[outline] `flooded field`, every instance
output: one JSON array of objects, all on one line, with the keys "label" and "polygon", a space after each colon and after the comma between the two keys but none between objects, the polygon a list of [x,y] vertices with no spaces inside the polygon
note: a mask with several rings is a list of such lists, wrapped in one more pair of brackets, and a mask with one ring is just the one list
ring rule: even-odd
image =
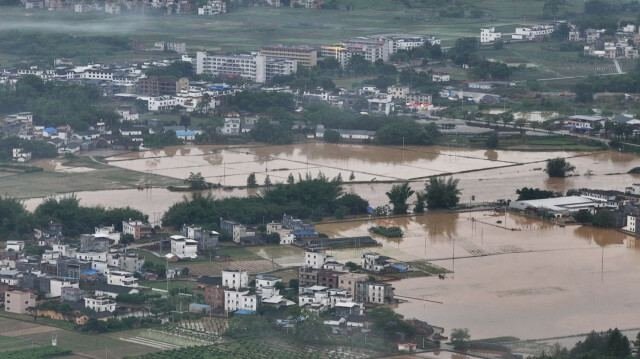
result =
[{"label": "flooded field", "polygon": [[186,147],[168,150],[150,151],[107,158],[109,164],[130,170],[145,172],[181,179],[186,178],[190,172],[199,172],[211,182],[231,186],[245,185],[247,176],[252,173],[256,174],[258,183],[262,183],[268,174],[273,182],[284,182],[290,173],[296,177],[321,173],[331,178],[340,174],[344,180],[348,181],[352,171],[356,181],[396,181],[416,179],[436,175],[457,173],[509,166],[516,164],[543,161],[547,158],[561,156],[565,157],[575,155],[567,152],[545,153],[527,153],[511,151],[454,150],[439,147],[409,147],[405,148],[309,143],[286,146],[275,146],[236,148]]},{"label": "flooded field", "polygon": [[[397,310],[408,317],[416,317],[447,328],[469,328],[473,338],[482,338],[511,335],[523,338],[546,338],[607,329],[611,327],[630,328],[640,327],[640,314],[635,309],[640,302],[640,291],[630,284],[640,280],[640,251],[634,238],[618,232],[578,226],[559,227],[533,219],[515,215],[500,216],[487,212],[458,214],[440,213],[411,218],[319,225],[319,231],[331,235],[350,236],[365,235],[372,224],[393,225],[401,226],[407,235],[400,240],[388,240],[379,237],[384,246],[375,250],[398,259],[406,260],[427,259],[451,271],[445,280],[428,277],[402,280],[394,283],[396,294],[444,302],[439,304],[415,300],[400,304]],[[333,253],[341,260],[357,259],[363,250],[347,250]]]},{"label": "flooded field", "polygon": [[[392,184],[379,181],[398,181],[411,179],[414,190],[422,190],[424,179],[415,179],[435,174],[452,173],[460,182],[463,203],[491,201],[516,198],[515,190],[527,186],[563,192],[573,188],[623,189],[635,182],[640,182],[640,175],[626,174],[629,170],[640,165],[640,156],[626,153],[604,152],[582,154],[569,152],[533,152],[478,150],[435,147],[409,147],[405,148],[308,143],[288,146],[247,147],[193,146],[132,153],[110,157],[108,161],[112,165],[140,172],[140,181],[150,178],[151,185],[159,185],[154,182],[152,174],[168,176],[179,180],[187,177],[190,172],[201,172],[212,182],[233,186],[246,184],[246,177],[253,171],[257,171],[258,183],[264,180],[266,172],[274,182],[283,182],[290,173],[304,177],[307,172],[315,176],[319,171],[328,176],[342,175],[346,192],[359,194],[375,206],[387,203],[386,193]],[[162,188],[155,188],[150,191],[124,190],[80,191],[75,194],[87,205],[98,204],[111,207],[132,206],[153,217],[162,215],[168,207],[184,198],[185,193],[174,193]],[[544,170],[546,159],[558,156],[567,157],[576,168],[576,176],[561,179],[549,179]],[[246,196],[257,192],[244,190],[216,190],[211,192],[215,197]],[[42,199],[35,198],[25,201],[28,208],[34,208]],[[355,183],[348,183],[352,170],[355,177]],[[73,168],[60,168],[58,163],[58,170],[73,171]]]}]

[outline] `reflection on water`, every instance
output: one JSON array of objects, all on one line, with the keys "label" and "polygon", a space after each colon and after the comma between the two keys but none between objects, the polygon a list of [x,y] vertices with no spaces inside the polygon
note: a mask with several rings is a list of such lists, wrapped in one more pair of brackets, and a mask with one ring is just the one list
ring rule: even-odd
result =
[{"label": "reflection on water", "polygon": [[[616,327],[625,328],[637,327],[640,323],[640,313],[633,309],[640,305],[640,289],[628,284],[640,281],[640,251],[635,238],[613,230],[573,226],[561,227],[532,218],[511,214],[497,215],[492,212],[455,213],[435,213],[413,218],[390,219],[318,225],[319,232],[337,236],[365,235],[372,224],[396,225],[403,228],[405,235],[400,241],[391,241],[376,236],[383,246],[374,250],[401,260],[428,259],[452,272],[443,281],[433,277],[408,279],[393,283],[397,294],[440,301],[442,305],[413,300],[400,304],[397,310],[405,316],[419,318],[447,328],[469,328],[474,338],[514,335],[523,338],[537,338],[566,335]],[[342,260],[356,260],[363,251],[345,250],[331,253]],[[516,230],[504,229],[505,225]]]}]

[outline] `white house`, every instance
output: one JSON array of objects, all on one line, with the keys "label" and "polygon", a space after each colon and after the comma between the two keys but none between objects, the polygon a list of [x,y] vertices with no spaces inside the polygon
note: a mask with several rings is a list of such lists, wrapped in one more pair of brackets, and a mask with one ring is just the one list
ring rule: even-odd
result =
[{"label": "white house", "polygon": [[106,297],[85,297],[84,300],[85,308],[90,309],[98,313],[103,312],[109,312],[113,313],[116,309],[116,303],[113,299]]},{"label": "white house", "polygon": [[266,274],[258,274],[256,277],[256,289],[257,291],[261,291],[265,288],[270,288],[275,287],[276,283],[282,282],[282,279],[278,277]]},{"label": "white house", "polygon": [[317,252],[313,251],[305,251],[305,255],[304,264],[306,267],[310,267],[316,269],[321,269],[325,263],[332,256],[329,256],[324,253]]},{"label": "white house", "polygon": [[226,269],[222,271],[222,283],[223,287],[235,289],[246,288],[249,286],[249,279],[247,271],[237,270],[232,270]]},{"label": "white house", "polygon": [[7,251],[22,252],[24,249],[25,243],[24,241],[10,240],[6,242],[5,250],[6,249]]},{"label": "white house", "polygon": [[94,238],[107,238],[115,244],[118,244],[121,238],[121,233],[116,231],[114,226],[112,225],[110,226],[95,227],[94,232]]},{"label": "white house", "polygon": [[197,258],[197,250],[198,242],[180,235],[174,235],[170,237],[171,239],[171,254],[172,254],[181,259],[188,258],[194,259]]},{"label": "white house", "polygon": [[258,300],[256,294],[252,294],[247,290],[233,290],[225,289],[224,294],[225,299],[224,306],[226,312],[234,312],[240,310],[253,312],[257,312]]},{"label": "white house", "polygon": [[382,256],[377,253],[364,253],[361,258],[361,264],[363,268],[368,271],[379,272],[383,271],[389,265],[387,261],[390,258]]},{"label": "white house", "polygon": [[634,215],[627,215],[626,218],[626,224],[622,229],[629,232],[633,233],[637,233],[637,221],[638,217]]},{"label": "white house", "polygon": [[169,111],[176,107],[178,104],[177,100],[173,97],[169,96],[160,96],[156,97],[140,98],[147,101],[148,111],[154,112],[165,111]]},{"label": "white house", "polygon": [[237,117],[229,117],[224,119],[224,124],[221,130],[222,135],[236,136],[240,134],[241,128],[241,119]]},{"label": "white house", "polygon": [[489,27],[491,28],[483,28],[481,29],[480,38],[480,42],[483,43],[492,43],[502,38],[502,33],[498,32],[496,32],[494,27]]},{"label": "white house", "polygon": [[130,272],[122,271],[115,271],[111,270],[107,272],[107,284],[111,285],[131,287],[138,287],[138,281],[134,274]]},{"label": "white house", "polygon": [[73,288],[79,288],[79,282],[75,281],[60,279],[50,279],[49,292],[47,297],[54,298],[60,297],[62,294],[62,288],[70,287]]},{"label": "white house", "polygon": [[446,73],[442,73],[436,72],[432,74],[432,81],[442,83],[449,82],[451,81],[451,77],[450,74]]}]

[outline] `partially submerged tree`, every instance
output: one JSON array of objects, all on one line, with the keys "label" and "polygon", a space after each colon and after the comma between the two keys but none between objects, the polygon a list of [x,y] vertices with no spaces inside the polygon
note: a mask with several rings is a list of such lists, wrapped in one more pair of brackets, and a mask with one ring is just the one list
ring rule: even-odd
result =
[{"label": "partially submerged tree", "polygon": [[454,207],[458,204],[461,191],[458,188],[459,180],[450,177],[447,179],[440,177],[431,177],[426,185],[426,199],[427,208],[432,209],[449,209]]},{"label": "partially submerged tree", "polygon": [[576,168],[563,158],[559,157],[558,158],[554,158],[547,161],[546,170],[549,177],[554,178],[559,178],[566,177],[568,173],[573,172]]},{"label": "partially submerged tree", "polygon": [[408,183],[405,183],[401,185],[394,185],[389,192],[386,192],[387,197],[389,198],[389,202],[393,205],[393,214],[406,214],[408,209],[407,201],[414,193]]}]

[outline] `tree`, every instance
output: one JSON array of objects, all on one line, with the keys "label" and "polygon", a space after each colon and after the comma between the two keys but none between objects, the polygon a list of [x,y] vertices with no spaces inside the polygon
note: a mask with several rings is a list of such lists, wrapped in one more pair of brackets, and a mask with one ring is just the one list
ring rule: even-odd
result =
[{"label": "tree", "polygon": [[248,176],[247,181],[247,187],[249,188],[253,188],[257,187],[256,177],[255,173],[252,173]]},{"label": "tree", "polygon": [[452,330],[451,335],[451,342],[456,349],[465,349],[467,346],[468,342],[470,338],[469,330],[465,328],[464,329],[458,328],[456,328]]},{"label": "tree", "polygon": [[268,175],[265,177],[264,184],[266,187],[270,187],[272,184],[271,179],[270,181],[270,176]]},{"label": "tree", "polygon": [[573,216],[576,222],[584,224],[593,222],[593,215],[588,211],[590,210],[581,209],[583,210],[580,210],[575,214]]},{"label": "tree", "polygon": [[547,161],[546,170],[549,177],[554,178],[559,178],[566,177],[568,172],[573,172],[576,168],[563,158],[558,157],[558,158],[551,159]]},{"label": "tree", "polygon": [[459,180],[450,177],[446,180],[441,177],[431,177],[426,185],[426,194],[425,199],[427,204],[427,208],[432,209],[449,209],[458,205],[460,193],[458,186]]},{"label": "tree", "polygon": [[205,179],[200,172],[196,173],[190,172],[190,174],[188,178],[183,181],[187,184],[188,184],[190,189],[195,190],[203,190],[208,188],[209,186]]},{"label": "tree", "polygon": [[518,196],[518,200],[529,200],[542,199],[549,198],[557,196],[557,193],[552,191],[542,190],[538,188],[532,188],[524,187],[515,191]]},{"label": "tree", "polygon": [[340,133],[334,130],[326,130],[324,133],[323,137],[324,141],[328,142],[329,143],[336,143],[340,142],[341,138],[341,137]]},{"label": "tree", "polygon": [[355,179],[355,175],[353,171],[350,173],[349,180],[350,181],[354,181]]},{"label": "tree", "polygon": [[293,184],[295,183],[295,179],[292,173],[290,173],[287,178],[287,184]]},{"label": "tree", "polygon": [[406,214],[408,209],[407,200],[415,193],[410,187],[408,183],[404,183],[401,185],[393,185],[390,191],[385,193],[388,197],[390,202],[393,206],[393,213],[397,215]]},{"label": "tree", "polygon": [[599,210],[592,218],[592,224],[597,227],[608,228],[612,228],[616,227],[616,217],[614,213],[610,211],[606,210]]},{"label": "tree", "polygon": [[496,131],[494,131],[490,133],[487,138],[485,144],[488,149],[496,149],[499,145],[499,139],[498,135]]},{"label": "tree", "polygon": [[416,201],[414,209],[414,213],[424,213],[425,209],[425,203],[426,197],[425,193],[421,192],[416,192]]}]

